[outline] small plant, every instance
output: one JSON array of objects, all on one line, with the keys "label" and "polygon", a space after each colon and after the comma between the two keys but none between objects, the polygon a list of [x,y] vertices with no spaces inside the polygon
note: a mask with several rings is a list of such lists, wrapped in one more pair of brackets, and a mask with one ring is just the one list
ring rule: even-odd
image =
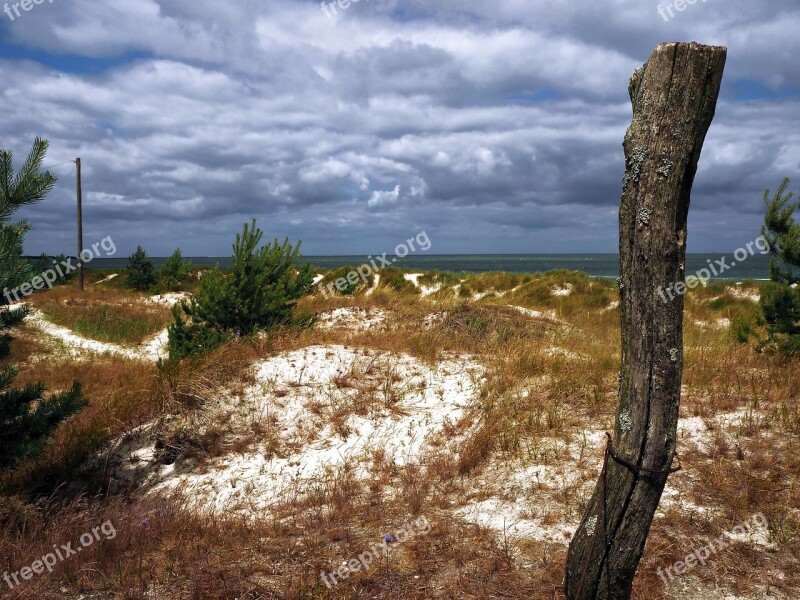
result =
[{"label": "small plant", "polygon": [[[335,290],[335,293],[347,296],[353,295],[362,283],[360,279],[355,280],[355,282],[347,280],[348,274],[357,272],[357,267],[353,266],[341,266],[324,277],[320,284],[319,288]],[[334,284],[333,288],[328,288],[329,282]],[[335,285],[338,283],[342,285]]]},{"label": "small plant", "polygon": [[190,261],[184,260],[180,249],[178,247],[159,270],[157,274],[157,282],[153,290],[159,293],[165,291],[178,291],[182,282],[188,277],[192,264]]},{"label": "small plant", "polygon": [[771,250],[770,276],[772,281],[765,289],[761,301],[769,342],[785,355],[800,356],[800,277],[800,273],[791,269],[795,268],[800,269],[800,225],[794,219],[794,213],[800,204],[792,202],[793,194],[786,191],[791,181],[786,177],[771,200],[767,189],[763,195],[767,210],[762,234],[767,241]]},{"label": "small plant", "polygon": [[[35,274],[39,274],[58,266],[62,265],[68,261],[68,257],[63,253],[56,256],[50,256],[44,253],[33,263],[33,270]],[[59,277],[57,277],[53,283],[54,286],[64,285],[74,280],[78,273],[64,269]]]},{"label": "small plant", "polygon": [[32,262],[32,268],[35,273],[40,273],[46,270],[51,267],[50,257],[45,253],[42,253],[39,257]]},{"label": "small plant", "polygon": [[383,286],[391,288],[400,293],[408,293],[415,294],[419,293],[414,284],[407,280],[401,270],[393,268],[386,268],[381,271],[381,278],[380,282]]},{"label": "small plant", "polygon": [[125,285],[130,288],[139,291],[146,291],[150,290],[156,281],[154,265],[143,248],[139,245],[135,251],[129,258],[129,264],[126,270],[126,280]]},{"label": "small plant", "polygon": [[[269,330],[285,325],[310,325],[312,317],[295,315],[296,300],[311,293],[313,278],[310,265],[297,268],[300,244],[294,247],[286,240],[281,244],[276,240],[271,244],[260,246],[263,234],[254,221],[250,227],[245,223],[242,233],[237,235],[233,248],[234,253],[231,271],[227,274],[216,268],[201,280],[199,290],[189,303],[184,303],[173,311],[174,323],[169,327],[170,358],[174,360],[206,352],[234,337],[246,336],[258,331]],[[189,322],[183,320],[181,312],[190,318]]]}]

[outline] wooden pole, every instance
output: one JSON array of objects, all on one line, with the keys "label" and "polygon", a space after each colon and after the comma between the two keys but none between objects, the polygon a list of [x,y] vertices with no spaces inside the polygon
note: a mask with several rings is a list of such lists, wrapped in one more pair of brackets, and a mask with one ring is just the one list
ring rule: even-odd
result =
[{"label": "wooden pole", "polygon": [[83,263],[81,259],[81,254],[83,250],[83,234],[82,211],[82,186],[81,163],[81,159],[77,157],[75,161],[77,170],[77,217],[78,239],[78,272],[79,288],[82,293],[84,290],[84,274]]},{"label": "wooden pole", "polygon": [[683,296],[674,289],[684,283],[687,221],[691,190],[705,137],[714,115],[727,53],[726,48],[687,43],[670,43],[657,46],[646,64],[635,72],[628,86],[634,115],[624,141],[626,164],[620,208],[620,291],[622,354],[617,414],[613,439],[609,438],[604,467],[588,507],[569,547],[564,585],[567,600],[628,599],[649,531],[675,455],[683,360]]}]

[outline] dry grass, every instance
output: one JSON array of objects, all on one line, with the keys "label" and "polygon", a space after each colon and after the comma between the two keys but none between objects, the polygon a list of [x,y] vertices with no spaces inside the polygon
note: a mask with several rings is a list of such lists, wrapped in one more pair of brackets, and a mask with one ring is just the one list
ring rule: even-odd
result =
[{"label": "dry grass", "polygon": [[[51,549],[110,519],[119,533],[9,593],[10,598],[457,598],[558,598],[567,542],[503,532],[472,523],[457,510],[487,501],[513,506],[522,517],[545,529],[577,524],[597,474],[602,448],[595,435],[612,428],[620,354],[615,284],[559,271],[538,276],[426,274],[419,283],[444,288],[426,299],[404,285],[383,285],[370,296],[304,299],[301,308],[320,313],[347,306],[384,310],[386,321],[369,329],[323,328],[231,343],[203,360],[160,371],[153,365],[108,358],[74,364],[48,348],[46,339],[25,329],[14,343],[15,363],[24,365],[20,383],[39,380],[55,391],[80,378],[93,404],[61,428],[46,455],[4,478],[0,526],[0,571],[20,569]],[[132,490],[108,490],[100,470],[78,469],[86,459],[131,428],[168,414],[201,415],[225,393],[236,395],[253,382],[252,364],[267,357],[315,344],[342,344],[410,354],[431,365],[448,353],[473,354],[487,367],[474,422],[455,424],[446,436],[459,441],[456,453],[444,444],[420,463],[398,467],[377,452],[368,479],[345,467],[331,472],[303,494],[285,497],[257,519],[197,514],[177,500],[145,498]],[[800,587],[800,444],[800,372],[795,364],[754,352],[716,321],[753,312],[752,301],[727,295],[724,288],[709,286],[687,296],[683,421],[702,425],[678,445],[684,470],[671,477],[637,577],[634,598],[723,598],[708,591],[713,587],[748,598],[764,598],[766,588],[791,599]],[[277,423],[252,423],[252,431],[232,431],[222,422],[201,429],[169,428],[159,444],[176,465],[233,455],[270,436]],[[768,517],[773,550],[738,542],[683,579],[689,590],[665,589],[655,570],[678,560],[759,511]],[[319,578],[422,514],[434,525],[431,533],[396,547],[385,562],[329,590]],[[352,393],[353,403],[325,416],[345,427],[347,416],[392,404],[393,372],[356,371],[341,374],[333,384]],[[112,287],[90,292],[92,304],[125,305],[134,295]],[[38,306],[54,305],[75,307],[74,291],[64,288],[36,297]],[[478,303],[466,301],[463,291],[484,294]],[[541,317],[526,315],[509,305],[540,311]],[[536,480],[526,469],[540,470],[548,476]]]}]

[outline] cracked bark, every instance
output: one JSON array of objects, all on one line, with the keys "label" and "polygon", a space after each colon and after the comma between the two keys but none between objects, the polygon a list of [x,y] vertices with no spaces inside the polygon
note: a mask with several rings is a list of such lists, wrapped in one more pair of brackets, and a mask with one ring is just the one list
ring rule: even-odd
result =
[{"label": "cracked bark", "polygon": [[[727,53],[726,48],[687,43],[671,43],[657,46],[646,64],[635,72],[628,87],[634,114],[624,140],[626,164],[620,208],[620,295],[622,354],[617,413],[613,441],[618,456],[642,468],[665,472],[674,460],[683,362],[683,295],[658,292],[685,280],[686,229],[691,190],[705,137],[714,115]],[[598,484],[569,548],[564,583],[565,597],[570,600],[628,599],[654,516],[668,475],[638,472],[609,459],[606,481],[605,519],[597,519],[601,480]],[[595,526],[601,529],[593,542],[591,533]],[[586,565],[586,573],[582,588],[580,582]]]}]

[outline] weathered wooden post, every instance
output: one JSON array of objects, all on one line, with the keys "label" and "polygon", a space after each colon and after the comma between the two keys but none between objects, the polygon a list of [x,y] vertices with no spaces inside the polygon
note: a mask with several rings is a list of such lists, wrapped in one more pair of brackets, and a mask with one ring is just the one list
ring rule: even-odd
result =
[{"label": "weathered wooden post", "polygon": [[727,52],[726,48],[687,43],[659,44],[645,65],[634,73],[629,86],[634,115],[624,141],[626,164],[620,208],[620,268],[622,359],[614,440],[609,437],[604,466],[595,491],[569,548],[564,585],[567,600],[629,599],[636,570],[675,455],[683,359],[682,323],[684,306],[682,294],[672,291],[672,296],[658,292],[684,282],[687,222],[691,190],[704,140],[715,111]]}]

